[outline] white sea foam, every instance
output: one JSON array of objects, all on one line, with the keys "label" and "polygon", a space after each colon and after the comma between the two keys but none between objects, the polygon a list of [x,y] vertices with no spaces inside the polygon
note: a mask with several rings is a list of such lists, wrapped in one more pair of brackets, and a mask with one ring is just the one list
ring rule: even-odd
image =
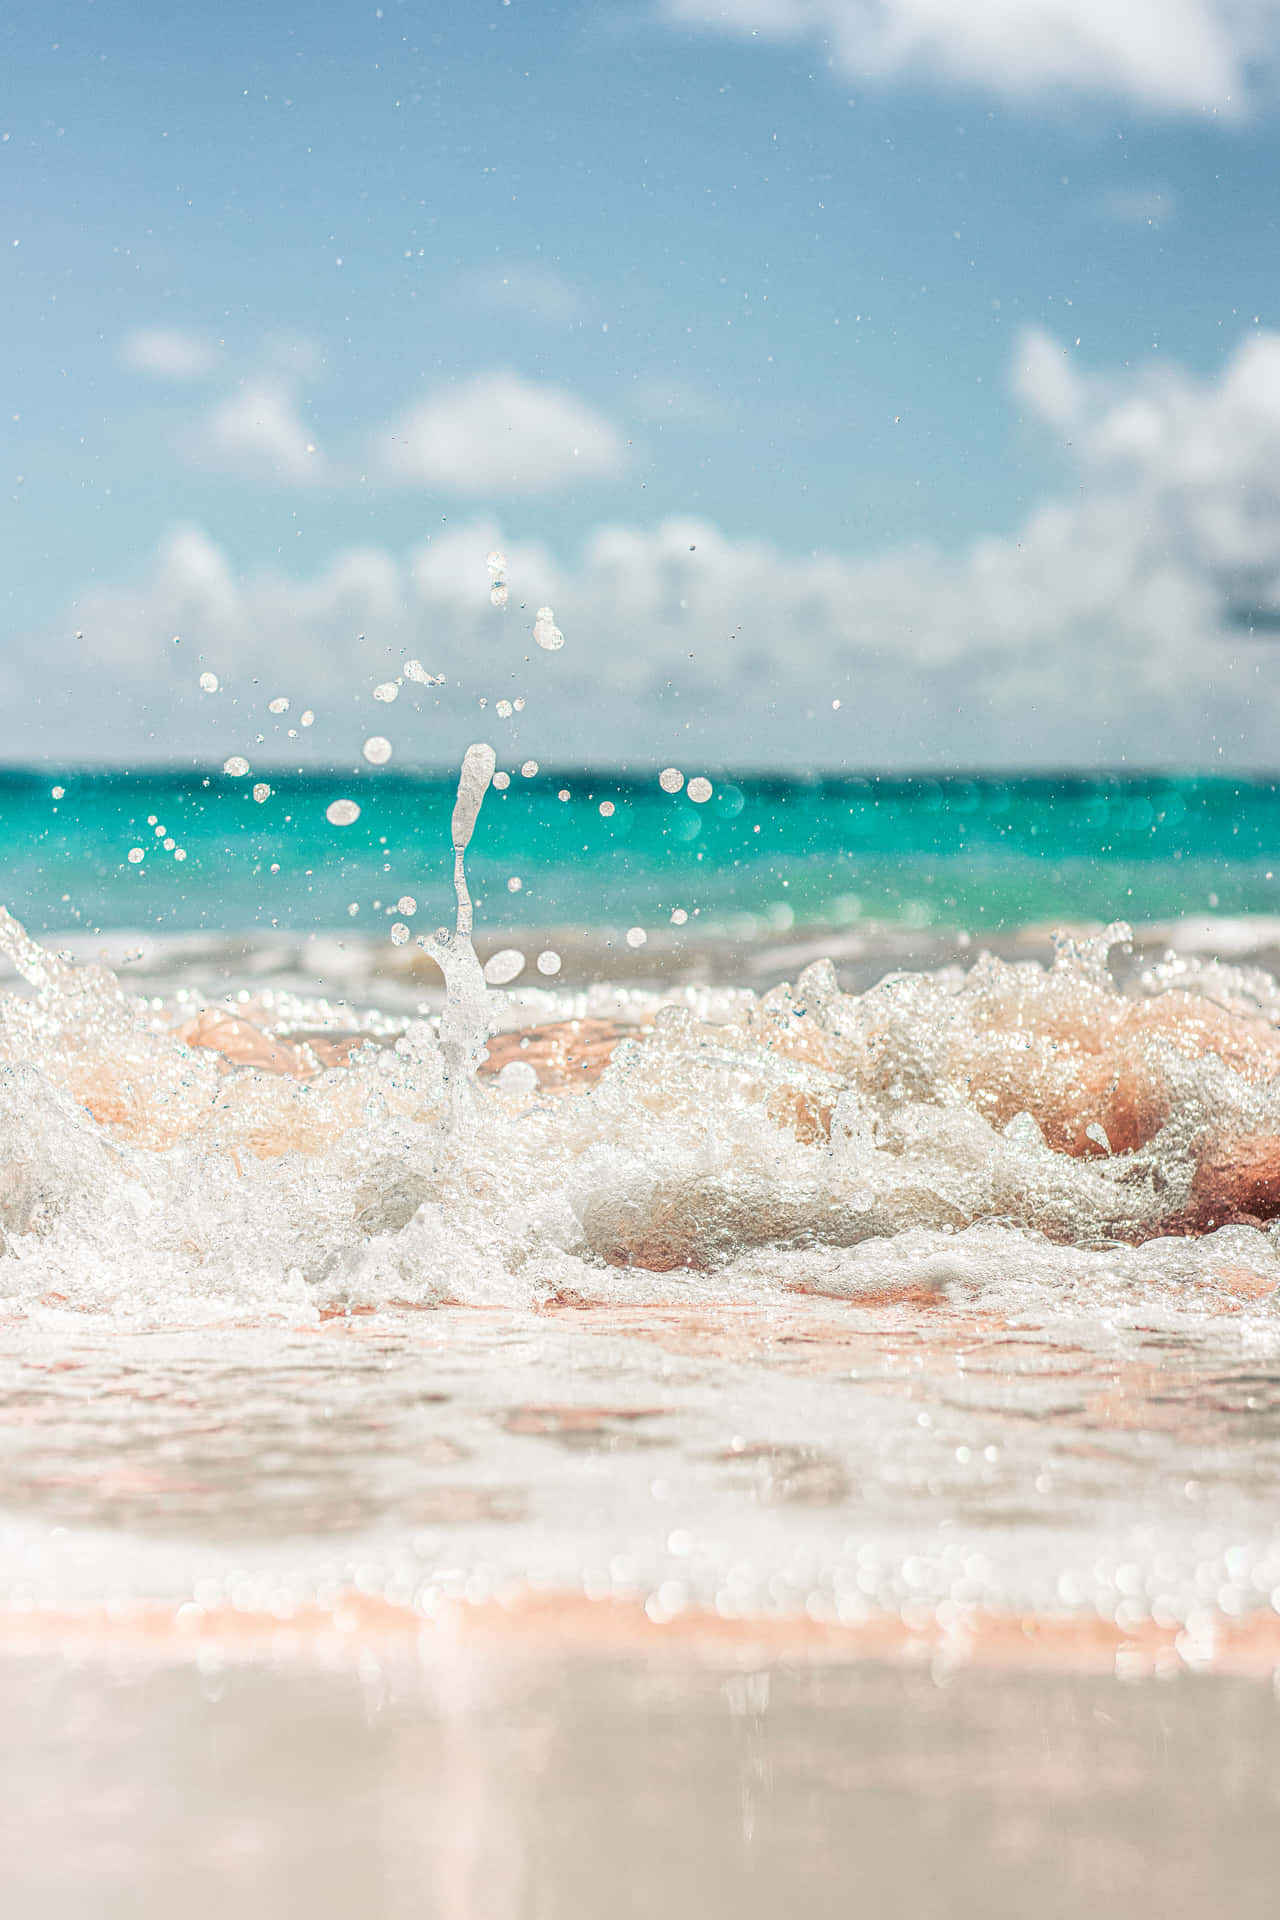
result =
[{"label": "white sea foam", "polygon": [[[312,1311],[330,1303],[656,1298],[680,1276],[729,1299],[795,1287],[855,1298],[893,1294],[1182,1310],[1233,1291],[1259,1312],[1280,1276],[1271,1218],[1280,1210],[1279,993],[1269,975],[1175,958],[1119,991],[1105,967],[1109,936],[1061,951],[1053,968],[981,958],[970,970],[889,976],[865,994],[842,993],[824,962],[765,995],[721,988],[641,994],[488,989],[473,950],[462,858],[492,769],[492,750],[473,748],[464,771],[453,835],[459,883],[459,928],[430,942],[450,981],[444,1015],[397,1022],[280,996],[204,1007],[132,997],[106,967],[55,958],[4,915],[0,943],[26,986],[0,998],[1,1300],[29,1310],[47,1297],[110,1313]],[[592,1016],[625,1023],[612,1058],[597,1082],[569,1091],[546,1070],[472,1078],[489,1033]],[[337,1023],[356,1036],[348,1053],[324,1051]]]}]

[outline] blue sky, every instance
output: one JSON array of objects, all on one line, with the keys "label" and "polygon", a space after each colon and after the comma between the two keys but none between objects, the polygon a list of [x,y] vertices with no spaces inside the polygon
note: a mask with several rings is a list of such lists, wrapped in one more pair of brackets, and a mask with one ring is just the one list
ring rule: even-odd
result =
[{"label": "blue sky", "polygon": [[[675,701],[689,748],[716,763],[1034,764],[1049,760],[1269,764],[1278,714],[1265,621],[1280,593],[1280,274],[1276,86],[1262,59],[1280,24],[1275,0],[971,0],[655,0],[655,4],[295,5],[20,4],[0,27],[8,99],[0,109],[0,329],[6,367],[1,755],[8,758],[352,757],[373,687],[410,654],[447,677],[402,755],[437,760],[476,730],[476,702],[529,680],[521,744],[548,760],[670,758]],[[252,682],[273,669],[318,716],[305,740],[262,720]],[[524,638],[541,601],[554,602],[567,647],[551,662]],[[490,608],[485,556],[507,554],[509,606]],[[198,694],[201,667],[218,672],[219,696]]]}]

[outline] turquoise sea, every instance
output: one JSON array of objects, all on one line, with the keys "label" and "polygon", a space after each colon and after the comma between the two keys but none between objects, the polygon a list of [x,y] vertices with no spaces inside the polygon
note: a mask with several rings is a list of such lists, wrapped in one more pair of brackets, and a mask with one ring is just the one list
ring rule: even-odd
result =
[{"label": "turquoise sea", "polygon": [[[528,779],[513,770],[509,789],[488,794],[468,860],[480,926],[655,924],[682,908],[695,928],[752,934],[865,920],[997,930],[1051,919],[1152,921],[1194,913],[1274,913],[1280,906],[1280,788],[1275,780],[1157,775],[779,776],[711,773],[713,793],[704,804],[660,790],[656,775],[543,771]],[[132,928],[162,931],[339,928],[384,920],[406,894],[417,903],[416,928],[453,917],[449,824],[457,772],[315,774],[67,771],[58,773],[0,772],[0,858],[4,902],[36,932]],[[325,811],[338,798],[356,801],[360,818],[348,826],[331,825]]]}]

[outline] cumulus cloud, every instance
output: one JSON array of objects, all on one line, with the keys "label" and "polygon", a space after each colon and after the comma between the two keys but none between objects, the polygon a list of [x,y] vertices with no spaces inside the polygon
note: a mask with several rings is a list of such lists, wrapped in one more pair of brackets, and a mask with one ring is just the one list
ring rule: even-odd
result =
[{"label": "cumulus cloud", "polygon": [[1162,552],[1189,577],[1198,580],[1227,618],[1238,622],[1252,607],[1269,620],[1280,613],[1280,334],[1262,330],[1245,339],[1217,379],[1196,379],[1177,366],[1154,362],[1136,375],[1112,376],[1078,372],[1061,346],[1038,329],[1023,336],[1014,377],[1015,390],[1031,414],[1058,431],[1085,481],[1085,501],[1076,511],[1082,518],[1092,505],[1138,519],[1147,532],[1139,554],[1149,567]]},{"label": "cumulus cloud", "polygon": [[293,383],[279,379],[260,379],[246,383],[212,409],[194,444],[197,456],[229,470],[260,481],[265,476],[277,484],[310,485],[328,478],[328,469],[299,413]]},{"label": "cumulus cloud", "polygon": [[670,21],[778,42],[821,41],[835,65],[849,77],[876,83],[903,78],[976,88],[1023,104],[1052,98],[1064,91],[1125,101],[1161,115],[1209,112],[1236,119],[1248,109],[1259,66],[1273,64],[1280,19],[1280,0],[966,0],[779,0],[661,0]]},{"label": "cumulus cloud", "polygon": [[125,336],[120,349],[122,361],[132,369],[155,378],[182,382],[202,379],[213,373],[220,363],[221,351],[218,345],[202,334],[174,328],[144,327],[133,330]]},{"label": "cumulus cloud", "polygon": [[[1214,379],[1168,365],[1115,374],[1080,368],[1075,353],[1038,330],[1018,343],[1011,380],[1031,428],[1059,439],[1072,485],[1038,506],[1012,535],[980,539],[957,556],[923,543],[867,557],[790,552],[695,521],[597,526],[568,559],[486,517],[448,530],[406,553],[355,547],[309,577],[243,572],[205,532],[185,528],[168,537],[143,581],[85,593],[56,635],[26,636],[58,670],[41,675],[40,706],[15,663],[0,705],[10,758],[40,750],[131,759],[243,751],[252,759],[351,760],[369,723],[369,689],[413,655],[449,683],[427,699],[410,685],[386,721],[401,759],[448,765],[475,734],[478,698],[525,693],[522,741],[544,764],[619,761],[794,766],[1273,765],[1280,715],[1280,407],[1280,333],[1250,335]],[[293,743],[265,720],[265,699],[278,690],[317,708],[318,725]],[[567,643],[553,656],[531,645],[534,615],[550,604]],[[486,556],[505,551],[508,607],[491,607]],[[226,695],[201,702],[194,689],[202,664],[219,673]]]},{"label": "cumulus cloud", "polygon": [[425,486],[485,498],[549,494],[582,480],[609,478],[620,470],[624,451],[621,437],[613,425],[566,389],[533,382],[511,372],[492,372],[435,393],[386,430],[379,442],[377,468],[382,478],[400,484]]}]

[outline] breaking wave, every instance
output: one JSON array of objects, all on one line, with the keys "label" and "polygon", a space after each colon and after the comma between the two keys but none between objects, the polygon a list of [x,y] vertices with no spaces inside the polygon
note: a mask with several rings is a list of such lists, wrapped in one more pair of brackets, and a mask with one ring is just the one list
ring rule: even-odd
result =
[{"label": "breaking wave", "polygon": [[889,975],[865,993],[843,992],[828,961],[763,994],[722,987],[618,995],[611,1019],[584,1019],[581,998],[540,992],[535,1026],[519,996],[468,984],[481,1066],[458,1098],[469,1043],[425,1011],[411,1020],[268,992],[194,1007],[189,996],[134,996],[108,968],[54,956],[2,914],[0,946],[23,982],[0,999],[0,1299],[12,1310],[180,1316],[311,1315],[354,1305],[639,1300],[694,1294],[748,1298],[789,1288],[878,1301],[958,1297],[1174,1310],[1266,1301],[1280,1277],[1280,985],[1259,970],[1173,957],[1118,985],[1107,962],[1127,928],[1059,946],[1051,966],[980,956],[972,967]]}]

